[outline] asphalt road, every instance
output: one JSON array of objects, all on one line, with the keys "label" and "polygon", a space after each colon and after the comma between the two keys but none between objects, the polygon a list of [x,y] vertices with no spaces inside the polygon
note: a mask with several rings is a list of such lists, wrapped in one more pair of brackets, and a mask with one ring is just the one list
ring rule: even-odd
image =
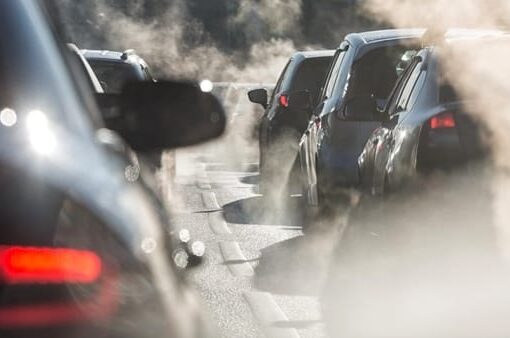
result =
[{"label": "asphalt road", "polygon": [[269,201],[255,192],[258,178],[257,166],[248,159],[238,161],[234,164],[221,161],[221,157],[209,147],[177,152],[175,185],[169,198],[174,214],[174,222],[177,227],[189,229],[194,239],[205,241],[207,248],[205,263],[189,272],[189,277],[201,295],[204,305],[222,337],[325,337],[325,328],[322,318],[318,298],[320,288],[327,265],[325,246],[314,236],[303,236],[301,225],[302,220],[300,198],[296,196],[292,197],[282,206]]}]

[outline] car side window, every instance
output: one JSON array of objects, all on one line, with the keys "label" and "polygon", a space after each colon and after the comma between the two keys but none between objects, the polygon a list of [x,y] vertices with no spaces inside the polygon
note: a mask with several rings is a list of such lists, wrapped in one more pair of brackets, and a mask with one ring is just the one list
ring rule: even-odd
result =
[{"label": "car side window", "polygon": [[421,58],[416,58],[409,67],[408,71],[404,73],[404,77],[402,82],[400,83],[401,87],[399,91],[395,101],[390,107],[389,111],[390,115],[392,115],[405,110],[408,108],[408,104],[410,100],[410,97],[415,87],[416,83],[422,72],[422,62]]},{"label": "car side window", "polygon": [[289,66],[292,61],[291,59],[286,65],[281,73],[279,78],[272,93],[270,101],[269,101],[271,105],[275,98],[275,96],[279,91],[280,91],[283,80],[284,79],[287,72]]},{"label": "car side window", "polygon": [[397,81],[394,87],[389,96],[385,111],[390,115],[394,114],[397,103],[400,97],[403,88],[406,83],[410,73],[411,73],[414,68],[416,62],[414,59],[404,70],[402,74]]},{"label": "car side window", "polygon": [[421,89],[425,80],[426,75],[426,71],[421,71],[415,83],[405,107],[408,111],[412,109],[418,98]]},{"label": "car side window", "polygon": [[335,88],[338,81],[339,72],[344,58],[348,48],[347,44],[337,51],[332,64],[332,68],[330,72],[323,92],[322,99],[330,98]]}]

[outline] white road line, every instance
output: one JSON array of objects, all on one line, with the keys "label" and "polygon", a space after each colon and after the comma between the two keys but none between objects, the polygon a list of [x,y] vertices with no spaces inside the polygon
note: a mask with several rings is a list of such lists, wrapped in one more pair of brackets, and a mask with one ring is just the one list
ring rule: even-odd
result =
[{"label": "white road line", "polygon": [[221,208],[217,200],[215,193],[211,191],[205,191],[201,193],[201,197],[205,208],[211,210],[220,210]]},{"label": "white road line", "polygon": [[232,233],[225,220],[224,221],[223,213],[221,212],[214,212],[208,214],[208,218],[209,224],[212,230],[215,234],[224,234],[222,235],[230,234]]},{"label": "white road line", "polygon": [[208,183],[200,182],[198,181],[197,180],[196,185],[199,189],[206,190],[211,190],[212,188],[210,184]]},{"label": "white road line", "polygon": [[246,261],[246,258],[242,252],[241,248],[237,242],[220,242],[219,245],[224,260],[232,275],[239,277],[250,277],[254,275],[254,270],[250,263]]},{"label": "white road line", "polygon": [[271,294],[266,292],[246,292],[244,296],[251,309],[254,316],[262,326],[263,331],[268,338],[298,338],[300,337],[296,329],[292,328],[279,327],[275,324],[281,324],[289,321],[288,319],[276,302]]}]

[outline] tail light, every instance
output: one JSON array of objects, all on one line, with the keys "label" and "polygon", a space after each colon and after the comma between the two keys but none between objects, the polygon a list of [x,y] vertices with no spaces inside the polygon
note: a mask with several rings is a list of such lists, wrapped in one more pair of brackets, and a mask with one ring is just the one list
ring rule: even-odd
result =
[{"label": "tail light", "polygon": [[28,247],[0,247],[0,279],[9,284],[57,283],[90,283],[94,282],[99,278],[102,268],[102,263],[100,258],[93,252],[68,249],[38,248]]},{"label": "tail light", "polygon": [[284,94],[281,94],[278,99],[279,105],[282,107],[287,108],[289,105],[288,95]]},{"label": "tail light", "polygon": [[431,118],[429,122],[431,130],[432,129],[444,129],[455,128],[456,125],[453,112],[444,112],[440,114]]},{"label": "tail light", "polygon": [[58,297],[54,300],[35,301],[30,298],[11,304],[5,304],[0,307],[0,329],[5,328],[10,329],[36,327],[50,327],[75,323],[103,321],[109,320],[117,311],[119,303],[119,275],[116,268],[110,265],[106,266],[99,255],[92,251],[57,248],[49,248],[10,246],[0,246],[0,284],[7,288],[12,287],[22,293],[26,290],[36,289],[43,291],[62,286],[65,290],[70,287],[87,288],[86,296],[79,300],[70,294],[68,299]]}]

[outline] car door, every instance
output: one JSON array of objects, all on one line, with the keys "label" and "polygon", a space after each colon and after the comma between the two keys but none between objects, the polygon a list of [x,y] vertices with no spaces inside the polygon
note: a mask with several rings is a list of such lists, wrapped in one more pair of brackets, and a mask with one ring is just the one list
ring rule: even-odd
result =
[{"label": "car door", "polygon": [[280,94],[281,88],[287,73],[287,71],[292,61],[292,59],[287,63],[282,71],[274,89],[271,96],[269,100],[269,104],[265,111],[260,123],[259,130],[259,151],[260,156],[259,165],[261,172],[263,172],[265,167],[266,154],[267,148],[269,144],[269,137],[270,119],[274,116],[274,112],[278,104],[277,99],[278,95]]},{"label": "car door", "polygon": [[333,104],[334,99],[333,94],[337,85],[342,64],[349,47],[348,43],[344,42],[335,54],[330,71],[326,80],[325,85],[317,105],[312,115],[307,128],[302,136],[299,147],[299,152],[302,174],[304,178],[305,191],[309,203],[315,205],[318,201],[315,189],[317,184],[316,166],[317,145],[319,141],[319,132],[321,128],[321,124],[324,119],[324,111]]},{"label": "car door", "polygon": [[380,195],[384,193],[386,183],[387,167],[391,152],[394,148],[395,144],[395,136],[394,131],[404,119],[407,113],[406,108],[417,78],[421,71],[422,60],[421,57],[416,57],[404,73],[398,82],[391,96],[385,111],[387,117],[380,127],[375,130],[367,142],[358,162],[360,168],[360,172],[363,190],[372,195]]}]

